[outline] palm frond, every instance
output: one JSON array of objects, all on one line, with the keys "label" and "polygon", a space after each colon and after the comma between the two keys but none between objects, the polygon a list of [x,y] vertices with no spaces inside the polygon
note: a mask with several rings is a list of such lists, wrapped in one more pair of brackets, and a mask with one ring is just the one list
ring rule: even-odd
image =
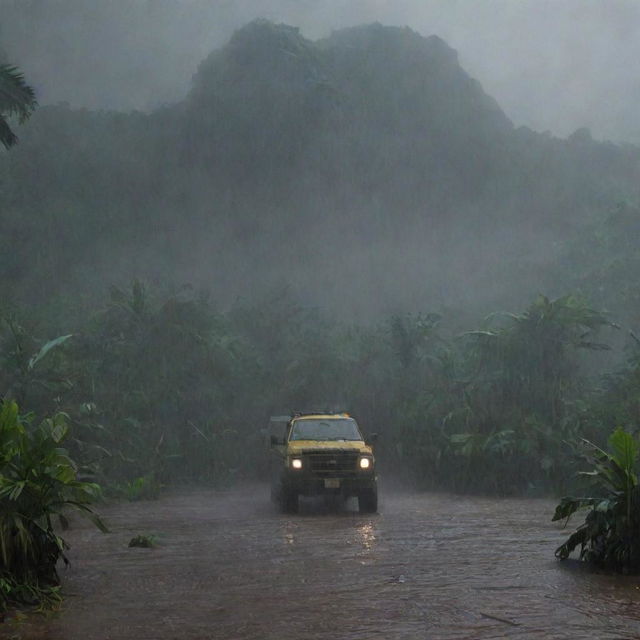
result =
[{"label": "palm frond", "polygon": [[15,66],[3,64],[0,67],[0,112],[8,116],[17,116],[20,122],[24,122],[37,106],[34,90],[25,82],[24,76]]},{"label": "palm frond", "polygon": [[23,74],[14,66],[6,64],[0,64],[0,143],[7,149],[17,143],[17,137],[8,125],[6,118],[11,117],[17,117],[19,122],[23,123],[31,114],[37,105],[34,90],[25,82]]},{"label": "palm frond", "polygon": [[8,124],[2,115],[0,115],[0,143],[7,149],[14,145],[18,141],[17,137],[10,128]]}]

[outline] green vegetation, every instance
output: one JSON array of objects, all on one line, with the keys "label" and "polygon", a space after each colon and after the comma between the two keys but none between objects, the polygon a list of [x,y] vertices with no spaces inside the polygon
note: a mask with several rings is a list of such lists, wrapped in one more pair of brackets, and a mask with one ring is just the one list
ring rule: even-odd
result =
[{"label": "green vegetation", "polygon": [[17,143],[17,137],[9,126],[8,117],[16,117],[20,123],[25,122],[37,105],[33,89],[25,83],[23,76],[16,67],[5,64],[0,64],[0,143],[7,149]]},{"label": "green vegetation", "polygon": [[[501,493],[517,493],[542,487],[560,489],[567,480],[566,447],[564,443],[579,428],[580,416],[575,407],[589,389],[579,367],[581,350],[599,350],[607,347],[593,339],[608,322],[604,315],[589,308],[578,298],[568,296],[552,301],[540,296],[522,315],[492,315],[484,329],[464,333],[443,350],[442,342],[420,354],[423,366],[413,365],[412,380],[421,380],[424,371],[428,377],[412,389],[404,403],[413,419],[405,424],[405,438],[418,444],[405,454],[431,485],[441,484],[442,469],[456,468],[450,487],[460,490],[477,489]],[[397,410],[397,415],[408,415],[401,404]]]},{"label": "green vegetation", "polygon": [[592,309],[579,297],[567,296],[553,300],[540,296],[521,314],[493,314],[474,330],[464,330],[452,319],[440,314],[405,314],[366,327],[346,324],[314,309],[303,308],[287,291],[277,291],[254,306],[238,303],[225,312],[217,311],[208,298],[190,288],[162,295],[135,281],[129,290],[113,289],[105,305],[96,311],[73,333],[39,345],[15,317],[5,326],[0,357],[7,364],[5,386],[14,378],[23,382],[10,387],[40,415],[64,409],[73,427],[72,451],[84,470],[115,495],[131,500],[155,498],[163,485],[202,481],[224,487],[241,479],[261,478],[266,465],[264,428],[269,415],[314,408],[342,409],[355,414],[368,433],[380,433],[379,454],[384,467],[397,470],[416,486],[506,494],[561,492],[572,486],[575,469],[569,443],[583,436],[603,444],[613,415],[627,428],[635,428],[634,404],[640,384],[633,357],[626,368],[606,377],[591,374],[608,352],[606,342],[619,334],[607,315]]},{"label": "green vegetation", "polygon": [[114,487],[116,495],[120,495],[129,501],[145,500],[158,498],[162,487],[151,475],[137,477],[130,481]]},{"label": "green vegetation", "polygon": [[62,412],[46,419],[36,426],[32,415],[19,415],[17,403],[6,400],[0,407],[0,560],[0,612],[11,602],[34,604],[39,602],[52,603],[58,599],[58,580],[56,565],[59,558],[64,558],[65,543],[53,527],[55,519],[63,529],[67,524],[66,511],[71,508],[90,518],[101,530],[106,530],[104,525],[88,505],[100,495],[97,484],[79,481],[77,467],[61,445],[68,433],[67,417]]},{"label": "green vegetation", "polygon": [[155,536],[151,535],[145,535],[141,534],[132,538],[129,543],[127,547],[148,548],[152,548],[156,546],[156,540]]},{"label": "green vegetation", "polygon": [[576,547],[580,546],[580,558],[603,567],[627,573],[640,573],[640,494],[637,475],[640,449],[637,437],[621,429],[617,429],[609,438],[610,453],[603,450],[587,440],[582,441],[583,457],[594,469],[582,474],[593,478],[598,497],[581,498],[565,497],[557,507],[553,520],[567,519],[580,509],[589,508],[585,521],[556,551],[556,557],[566,559]]}]

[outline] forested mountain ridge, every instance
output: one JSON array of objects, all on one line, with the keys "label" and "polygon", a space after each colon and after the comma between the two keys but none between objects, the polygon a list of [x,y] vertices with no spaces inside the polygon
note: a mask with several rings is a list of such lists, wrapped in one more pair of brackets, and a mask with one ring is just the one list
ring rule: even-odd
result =
[{"label": "forested mountain ridge", "polygon": [[[75,111],[63,105],[39,110],[21,132],[21,146],[0,158],[3,297],[20,301],[49,301],[72,292],[100,298],[106,285],[139,277],[173,283],[192,282],[209,286],[221,300],[255,295],[276,284],[289,283],[305,302],[358,313],[468,305],[520,304],[541,289],[545,271],[580,228],[622,201],[637,197],[639,149],[596,142],[583,130],[564,140],[514,127],[498,106],[458,64],[456,53],[435,35],[425,38],[411,30],[373,25],[342,30],[319,42],[308,41],[294,28],[261,20],[250,23],[201,63],[185,101],[149,114]],[[553,286],[563,293],[563,277],[553,277]]]}]

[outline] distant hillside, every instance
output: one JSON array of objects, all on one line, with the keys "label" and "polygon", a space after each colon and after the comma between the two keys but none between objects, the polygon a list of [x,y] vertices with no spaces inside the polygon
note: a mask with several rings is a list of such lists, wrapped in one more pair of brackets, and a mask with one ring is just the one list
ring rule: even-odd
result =
[{"label": "distant hillside", "polygon": [[63,106],[42,108],[22,131],[20,147],[0,157],[3,293],[8,299],[49,301],[81,291],[88,299],[112,282],[123,282],[135,276],[179,284],[186,281],[208,286],[221,301],[259,295],[286,282],[307,303],[326,306],[350,317],[400,310],[521,304],[544,287],[564,288],[562,274],[549,283],[548,265],[557,263],[564,244],[620,201],[637,198],[640,150],[593,142],[587,131],[578,131],[566,141],[514,127],[493,99],[459,66],[456,53],[436,36],[423,37],[413,31],[376,24],[343,30],[317,43],[304,39],[295,28],[258,20],[237,31],[226,46],[204,59],[194,76],[192,90],[182,103],[149,114],[77,111]]}]

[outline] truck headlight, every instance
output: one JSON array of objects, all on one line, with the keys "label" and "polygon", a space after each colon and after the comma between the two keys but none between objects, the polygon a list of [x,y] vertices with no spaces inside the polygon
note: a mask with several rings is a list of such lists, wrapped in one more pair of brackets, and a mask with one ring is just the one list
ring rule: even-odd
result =
[{"label": "truck headlight", "polygon": [[302,459],[297,458],[293,458],[291,461],[291,467],[294,469],[301,469],[302,467]]},{"label": "truck headlight", "polygon": [[372,466],[372,462],[370,458],[362,457],[364,458],[360,458],[359,465],[361,469],[368,469]]}]

